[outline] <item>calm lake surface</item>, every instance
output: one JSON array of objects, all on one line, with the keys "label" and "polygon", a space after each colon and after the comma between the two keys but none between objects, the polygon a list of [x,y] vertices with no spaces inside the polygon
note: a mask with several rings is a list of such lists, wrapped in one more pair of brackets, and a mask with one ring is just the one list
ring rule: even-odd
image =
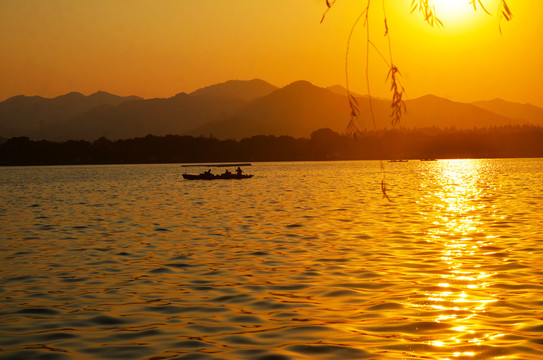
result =
[{"label": "calm lake surface", "polygon": [[268,360],[313,359],[543,359],[543,159],[499,160],[443,160],[430,162],[384,163],[391,202],[382,199],[380,184],[383,175],[378,162],[257,163],[246,170],[256,176],[251,180],[210,181],[184,181],[180,165],[85,166],[0,168],[0,359],[243,359]]}]

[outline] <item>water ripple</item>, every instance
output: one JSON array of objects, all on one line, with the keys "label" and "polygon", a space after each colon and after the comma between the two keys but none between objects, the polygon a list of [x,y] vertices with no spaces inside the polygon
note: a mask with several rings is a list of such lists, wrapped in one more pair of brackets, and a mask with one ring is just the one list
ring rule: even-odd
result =
[{"label": "water ripple", "polygon": [[246,182],[182,182],[178,165],[0,168],[0,200],[7,206],[3,213],[0,282],[0,359],[236,359],[245,360],[350,359],[543,359],[542,326],[541,241],[543,230],[540,202],[543,191],[542,160],[460,160],[398,163],[387,177],[393,202],[382,201],[379,186],[382,174],[378,162],[264,163],[253,166],[254,178]]}]

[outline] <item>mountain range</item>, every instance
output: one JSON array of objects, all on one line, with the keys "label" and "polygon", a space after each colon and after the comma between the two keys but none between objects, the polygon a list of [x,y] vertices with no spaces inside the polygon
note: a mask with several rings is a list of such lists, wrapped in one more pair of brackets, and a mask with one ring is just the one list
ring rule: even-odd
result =
[{"label": "mountain range", "polygon": [[[337,85],[327,88],[318,87],[306,81],[298,81],[280,88],[258,79],[246,81],[233,80],[199,89],[191,93],[181,93],[169,98],[142,99],[136,96],[123,97],[103,92],[98,92],[88,96],[73,92],[54,98],[15,96],[0,103],[0,137],[7,138],[19,136],[59,141],[71,139],[95,140],[103,136],[113,140],[151,135],[183,134],[195,136],[213,136],[220,139],[239,139],[256,135],[285,135],[308,138],[313,131],[322,128],[328,128],[340,133],[345,131],[350,112],[345,89]],[[429,127],[462,129],[512,125],[528,125],[543,126],[543,109],[529,104],[519,104],[499,99],[469,103],[457,102],[431,95],[406,101],[407,112],[402,118],[400,126],[407,128],[422,128]],[[359,103],[360,115],[359,130],[387,129],[391,127],[389,99],[372,98],[375,127],[371,116],[368,96],[354,95]]]}]

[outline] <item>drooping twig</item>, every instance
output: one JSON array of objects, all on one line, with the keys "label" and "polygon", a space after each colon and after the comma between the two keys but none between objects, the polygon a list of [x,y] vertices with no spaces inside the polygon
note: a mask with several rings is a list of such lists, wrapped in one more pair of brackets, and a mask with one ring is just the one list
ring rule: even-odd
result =
[{"label": "drooping twig", "polygon": [[382,0],[382,4],[385,26],[385,35],[388,41],[389,55],[390,64],[389,67],[389,71],[386,78],[391,84],[390,89],[392,93],[392,100],[391,104],[392,112],[391,114],[393,126],[399,124],[403,114],[407,109],[406,105],[403,99],[403,97],[405,90],[401,84],[399,78],[401,74],[399,70],[395,65],[393,60],[391,38],[387,22],[387,15],[385,3],[385,0]]},{"label": "drooping twig", "polygon": [[[370,80],[370,71],[369,62],[370,45],[376,48],[371,40],[370,33],[369,15],[370,7],[370,0],[368,0],[367,5],[365,11],[365,19],[364,23],[366,28],[366,82],[368,97],[368,101],[370,114],[375,132],[377,128],[376,120],[373,103],[373,99],[371,91]],[[380,158],[380,168],[383,174],[381,182],[381,190],[383,195],[382,198],[392,202],[387,193],[386,178],[386,174],[383,160]],[[388,30],[385,31],[388,37]],[[379,143],[379,147],[381,151],[381,146]],[[386,19],[385,22],[386,25]]]},{"label": "drooping twig", "polygon": [[424,20],[426,22],[431,26],[443,27],[442,21],[438,18],[436,14],[435,7],[432,0],[412,0],[411,8],[411,13],[418,11],[423,14]]},{"label": "drooping twig", "polygon": [[[352,35],[359,22],[363,18],[367,33],[366,48],[366,78],[370,115],[372,119],[375,131],[377,129],[369,79],[369,54],[370,46],[372,46],[389,67],[389,71],[386,80],[391,82],[390,89],[392,93],[391,114],[393,127],[399,123],[403,114],[407,109],[403,98],[405,91],[399,80],[401,74],[399,70],[395,65],[393,61],[390,34],[388,25],[384,0],[382,0],[384,17],[385,37],[387,37],[389,46],[389,62],[370,39],[369,18],[370,0],[367,0],[366,6],[354,23],[351,29],[348,40],[346,55],[345,65],[347,92],[348,101],[351,110],[349,123],[346,131],[356,137],[360,132],[355,122],[360,118],[360,108],[358,102],[351,92],[349,87],[348,64],[349,53]],[[412,0],[411,7],[411,13],[417,11],[423,14],[424,19],[430,26],[443,27],[442,21],[437,17],[433,0]],[[498,13],[499,19],[499,29],[501,34],[501,21],[503,17],[509,22],[513,15],[505,0],[500,0]],[[381,186],[383,197],[391,201],[386,192],[386,176],[382,159],[380,162],[383,175]],[[473,5],[475,12],[479,5],[488,15],[489,13],[481,0],[470,0],[470,4]],[[325,0],[327,8],[322,17],[321,22],[323,22],[327,13],[337,0]]]},{"label": "drooping twig", "polygon": [[[352,93],[350,89],[349,72],[348,70],[350,49],[352,37],[356,28],[363,18],[363,24],[366,28],[366,82],[368,97],[369,111],[374,130],[378,131],[370,83],[370,59],[369,59],[371,47],[373,47],[390,69],[386,79],[391,81],[391,90],[393,94],[392,101],[392,124],[395,125],[400,121],[402,115],[405,110],[405,104],[402,99],[404,90],[400,84],[398,78],[400,74],[397,67],[393,63],[390,37],[385,8],[384,0],[382,0],[384,14],[385,36],[388,38],[390,59],[386,59],[375,45],[371,39],[369,14],[370,10],[371,0],[367,0],[365,7],[361,12],[353,24],[348,37],[345,61],[345,72],[348,103],[350,108],[350,118],[347,127],[347,133],[356,139],[360,132],[356,123],[360,118],[360,106],[357,99]],[[384,162],[380,159],[380,167],[383,172],[383,178],[381,184],[381,188],[384,198],[391,202],[391,200],[387,194],[386,177]],[[326,0],[327,9],[323,18],[334,3],[334,1]]]},{"label": "drooping twig", "polygon": [[357,18],[352,27],[348,37],[346,53],[345,60],[345,69],[346,85],[348,101],[351,112],[349,122],[346,129],[347,133],[355,138],[361,133],[356,123],[360,116],[360,111],[359,104],[355,97],[352,93],[350,89],[349,75],[348,71],[349,57],[351,41],[354,31],[361,19],[365,16],[367,17],[367,12],[368,8],[365,8],[360,14]]},{"label": "drooping twig", "polygon": [[321,19],[321,23],[323,22],[326,16],[326,15],[330,9],[334,4],[337,1],[335,0],[326,0],[326,4],[327,8],[323,15]]}]

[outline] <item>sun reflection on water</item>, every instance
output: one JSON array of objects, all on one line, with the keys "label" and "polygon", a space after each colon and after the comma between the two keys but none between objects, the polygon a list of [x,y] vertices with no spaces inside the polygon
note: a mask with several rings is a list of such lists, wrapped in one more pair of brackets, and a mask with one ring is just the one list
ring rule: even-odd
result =
[{"label": "sun reflection on water", "polygon": [[487,172],[479,160],[457,160],[455,161],[442,161],[433,170],[432,181],[439,182],[438,191],[429,195],[437,205],[433,215],[433,227],[429,229],[427,241],[442,246],[440,261],[444,270],[439,275],[437,287],[425,293],[425,302],[417,307],[433,311],[437,314],[433,321],[450,325],[451,332],[427,341],[444,355],[443,360],[462,357],[476,357],[478,353],[477,348],[483,344],[488,345],[495,339],[505,335],[485,326],[482,319],[484,314],[490,306],[499,299],[486,288],[493,284],[492,278],[498,273],[485,269],[485,261],[491,253],[484,249],[492,244],[492,237],[484,233],[484,228],[481,220],[482,202],[488,181]]}]

